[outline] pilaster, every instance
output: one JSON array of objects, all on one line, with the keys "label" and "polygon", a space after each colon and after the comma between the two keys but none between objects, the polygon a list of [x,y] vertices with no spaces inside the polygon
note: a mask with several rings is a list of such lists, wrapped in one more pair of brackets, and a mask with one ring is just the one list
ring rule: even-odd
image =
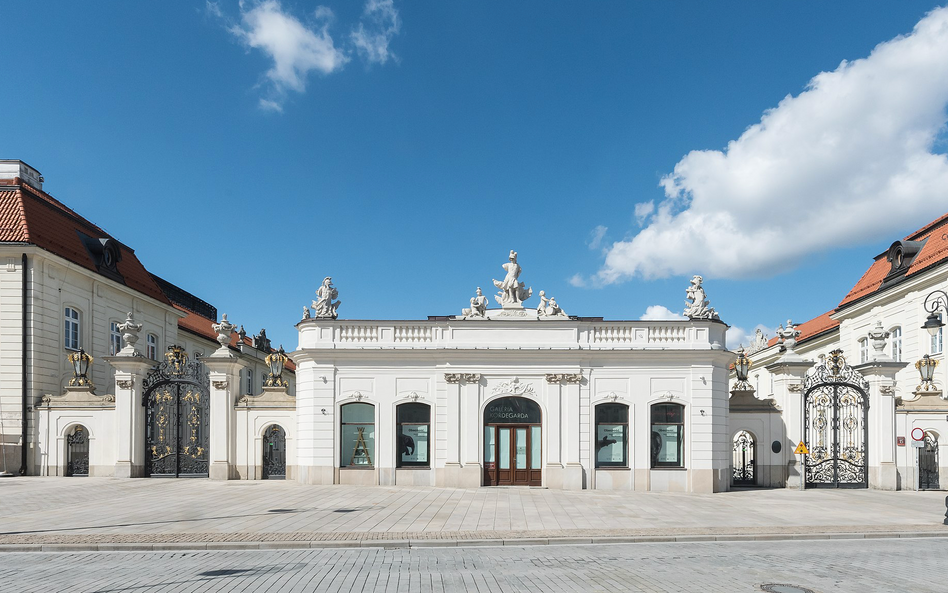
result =
[{"label": "pilaster", "polygon": [[803,412],[803,381],[807,370],[813,366],[813,362],[797,359],[791,360],[780,360],[765,367],[772,375],[774,379],[774,399],[783,410],[786,432],[786,436],[781,450],[782,460],[787,464],[788,470],[787,488],[800,488],[802,480],[802,470],[799,460],[793,453],[795,446],[804,439]]},{"label": "pilaster", "polygon": [[868,444],[869,464],[869,484],[871,488],[885,490],[898,490],[898,477],[896,451],[895,375],[907,365],[906,363],[877,360],[852,367],[869,382],[869,408],[868,417],[870,440]]}]

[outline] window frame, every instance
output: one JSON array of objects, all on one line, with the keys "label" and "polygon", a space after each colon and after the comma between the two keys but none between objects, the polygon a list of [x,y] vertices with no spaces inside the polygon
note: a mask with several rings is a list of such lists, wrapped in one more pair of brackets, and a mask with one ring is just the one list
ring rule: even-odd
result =
[{"label": "window frame", "polygon": [[253,395],[254,389],[254,370],[251,368],[247,368],[247,395]]},{"label": "window frame", "polygon": [[[63,310],[63,316],[64,324],[63,345],[66,350],[77,351],[81,349],[82,345],[82,332],[81,328],[82,316],[81,310],[70,305],[64,305]],[[74,346],[70,339],[70,325],[74,331]],[[70,316],[69,312],[75,313],[75,317]]]},{"label": "window frame", "polygon": [[[376,456],[376,440],[375,436],[376,424],[376,406],[371,403],[358,401],[342,404],[339,408],[339,420],[338,425],[340,429],[339,436],[340,449],[339,462],[340,469],[360,469],[373,470],[377,466],[376,461],[372,456]],[[352,426],[371,427],[372,432],[367,439],[363,432],[363,435],[369,455],[368,464],[352,464],[345,461],[347,453],[346,448],[344,445],[346,440],[346,426]],[[352,406],[369,406],[372,411],[372,422],[345,422],[344,417],[346,408]],[[352,460],[351,453],[348,460]]]},{"label": "window frame", "polygon": [[[629,469],[629,424],[630,408],[627,404],[614,402],[604,402],[596,405],[594,409],[595,429],[595,441],[596,445],[595,458],[595,465],[596,469]],[[622,461],[600,461],[600,451],[603,447],[599,447],[600,437],[600,426],[618,427],[622,427],[622,440],[623,444],[622,457]],[[600,410],[603,410],[603,417],[607,408],[616,410],[623,409],[625,417],[624,422],[620,421],[603,421],[600,416]]]},{"label": "window frame", "polygon": [[[686,469],[685,458],[686,453],[685,446],[685,414],[686,408],[684,405],[670,402],[659,402],[651,405],[649,411],[650,433],[650,469]],[[656,441],[654,436],[658,436],[660,440],[662,436],[653,429],[657,426],[678,426],[677,437],[678,462],[664,462],[658,460],[658,452],[655,447]],[[655,410],[658,408],[670,408],[675,407],[679,409],[681,417],[681,422],[655,422]]]},{"label": "window frame", "polygon": [[868,338],[864,337],[857,340],[858,347],[860,364],[867,363],[869,360],[869,347]]},{"label": "window frame", "polygon": [[109,351],[111,356],[116,356],[121,350],[123,346],[122,332],[119,329],[120,322],[116,321],[109,321]]},{"label": "window frame", "polygon": [[[431,465],[431,405],[426,403],[418,402],[406,402],[397,405],[395,413],[396,435],[395,433],[396,441],[395,445],[396,455],[396,469],[430,469]],[[425,461],[403,461],[401,451],[401,440],[403,433],[403,426],[426,426],[426,448]],[[426,408],[428,420],[424,422],[411,421],[407,422],[402,420],[401,414],[412,408],[419,408]],[[415,446],[417,446],[417,439],[415,439]]]},{"label": "window frame", "polygon": [[894,326],[890,331],[890,336],[893,338],[890,346],[890,356],[894,362],[901,362],[903,357],[902,344],[902,334],[903,334],[901,326]]},{"label": "window frame", "polygon": [[[939,327],[937,333],[930,336],[929,348],[932,355],[941,354],[943,351],[943,327]],[[943,316],[941,312],[937,312],[937,317],[939,322],[943,322]]]},{"label": "window frame", "polygon": [[146,334],[146,355],[149,359],[154,360],[158,360],[158,338],[157,334],[151,333]]}]

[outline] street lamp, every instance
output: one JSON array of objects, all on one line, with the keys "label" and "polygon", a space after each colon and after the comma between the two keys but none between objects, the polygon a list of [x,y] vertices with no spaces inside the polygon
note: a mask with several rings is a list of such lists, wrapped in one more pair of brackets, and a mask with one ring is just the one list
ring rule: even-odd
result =
[{"label": "street lamp", "polygon": [[266,364],[270,367],[270,372],[265,384],[267,386],[288,387],[287,381],[281,377],[285,368],[285,364],[288,359],[281,344],[279,351],[269,354],[265,359]]},{"label": "street lamp", "polygon": [[745,354],[743,347],[738,350],[738,356],[734,364],[734,368],[737,378],[737,382],[734,387],[734,391],[751,391],[752,387],[748,382],[748,372],[751,365],[751,361]]},{"label": "street lamp", "polygon": [[78,352],[71,353],[67,358],[73,366],[74,377],[69,380],[69,386],[84,386],[92,384],[87,375],[89,366],[93,362],[93,357],[84,352],[84,350],[80,348]]},{"label": "street lamp", "polygon": [[945,325],[937,312],[941,308],[948,308],[948,294],[941,290],[935,290],[928,295],[924,302],[924,308],[929,314],[922,328],[928,331],[929,334],[934,337],[940,330]]}]

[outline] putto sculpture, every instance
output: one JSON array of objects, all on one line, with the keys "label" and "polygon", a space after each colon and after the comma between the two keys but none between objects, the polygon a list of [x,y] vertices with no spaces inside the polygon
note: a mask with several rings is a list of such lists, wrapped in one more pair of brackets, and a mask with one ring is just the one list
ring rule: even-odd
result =
[{"label": "putto sculpture", "polygon": [[337,288],[333,287],[331,277],[325,277],[319,289],[316,291],[317,299],[312,302],[312,317],[319,319],[337,319],[337,310],[342,301],[337,300],[338,294]]},{"label": "putto sculpture", "polygon": [[691,281],[691,285],[686,289],[686,305],[683,314],[690,319],[719,319],[718,314],[710,307],[704,290],[702,286],[703,278],[699,275],[694,275]]},{"label": "putto sculpture", "polygon": [[555,300],[555,297],[546,298],[544,290],[539,292],[540,303],[537,308],[537,318],[551,318],[555,317],[568,318],[568,316],[558,305]]},{"label": "putto sculpture", "polygon": [[511,250],[509,256],[509,262],[501,266],[505,269],[506,274],[503,280],[493,280],[493,284],[500,290],[495,297],[496,301],[504,308],[522,308],[522,302],[528,300],[532,294],[532,288],[526,288],[524,283],[518,280],[522,269],[517,260],[517,251]]}]

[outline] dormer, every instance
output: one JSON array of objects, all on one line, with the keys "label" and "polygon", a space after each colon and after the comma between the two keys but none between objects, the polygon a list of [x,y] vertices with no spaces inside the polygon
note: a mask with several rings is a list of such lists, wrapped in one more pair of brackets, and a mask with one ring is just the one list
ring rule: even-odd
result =
[{"label": "dormer", "polygon": [[925,243],[925,241],[910,241],[905,240],[894,242],[889,249],[886,257],[890,265],[889,271],[885,277],[880,288],[883,288],[902,279]]},{"label": "dormer", "polygon": [[109,237],[101,238],[94,238],[77,231],[78,234],[83,244],[86,248],[98,272],[103,275],[124,284],[125,280],[118,270],[117,265],[121,258],[121,251],[119,243],[115,240]]}]

